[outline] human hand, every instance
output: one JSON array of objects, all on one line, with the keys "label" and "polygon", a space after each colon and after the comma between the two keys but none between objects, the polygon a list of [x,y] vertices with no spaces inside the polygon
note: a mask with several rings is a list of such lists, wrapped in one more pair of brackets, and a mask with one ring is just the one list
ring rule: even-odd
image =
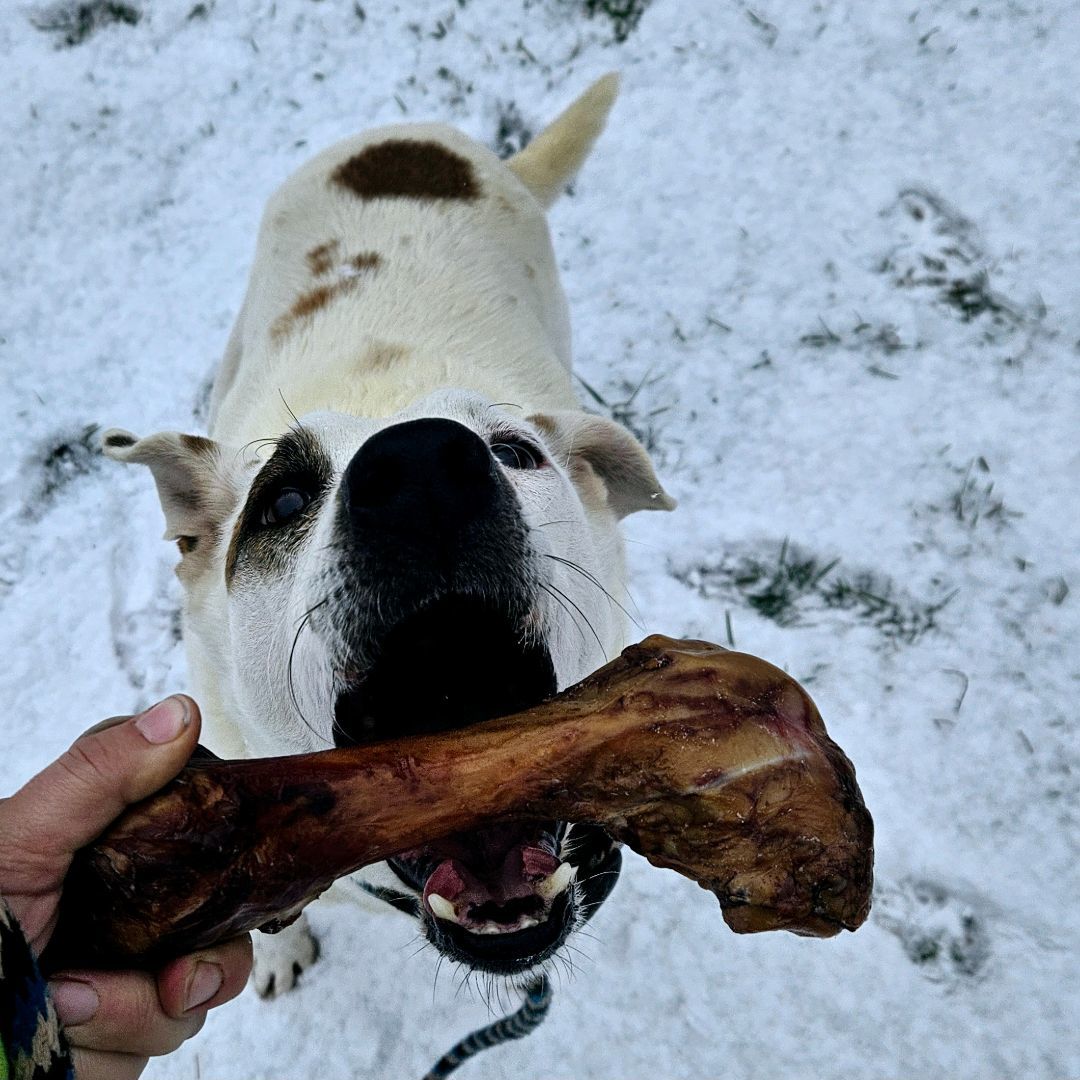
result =
[{"label": "human hand", "polygon": [[[55,927],[60,894],[74,852],[96,838],[126,807],[155,792],[180,771],[196,746],[200,725],[199,709],[192,699],[177,694],[136,717],[115,717],[86,732],[60,757],[9,798],[0,799],[0,893],[36,953],[41,954]],[[72,1049],[78,1080],[135,1080],[150,1057],[171,1052],[202,1028],[208,1010],[235,997],[243,989],[251,967],[251,939],[247,936],[176,959],[156,972],[73,970],[55,973],[49,982],[53,1001]]]}]

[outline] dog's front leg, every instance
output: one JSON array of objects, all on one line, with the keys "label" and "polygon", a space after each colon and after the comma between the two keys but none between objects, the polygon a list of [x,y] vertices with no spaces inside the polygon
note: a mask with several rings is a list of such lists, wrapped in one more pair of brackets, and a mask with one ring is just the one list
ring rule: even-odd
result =
[{"label": "dog's front leg", "polygon": [[253,938],[254,954],[252,981],[258,994],[265,998],[273,998],[291,990],[295,985],[301,973],[319,958],[319,943],[311,931],[306,915],[302,914],[292,924],[275,934],[256,933]]}]

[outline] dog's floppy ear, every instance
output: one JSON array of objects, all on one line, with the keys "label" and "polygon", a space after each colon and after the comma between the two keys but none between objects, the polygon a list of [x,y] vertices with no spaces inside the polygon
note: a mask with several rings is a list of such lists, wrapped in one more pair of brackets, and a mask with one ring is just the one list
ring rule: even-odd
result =
[{"label": "dog's floppy ear", "polygon": [[102,449],[106,456],[120,462],[142,464],[149,467],[153,475],[166,521],[165,539],[178,540],[182,555],[194,550],[199,540],[216,538],[223,523],[236,506],[240,493],[234,468],[227,463],[219,444],[208,438],[174,432],[163,432],[141,438],[121,429],[110,429],[102,435]]},{"label": "dog's floppy ear", "polygon": [[609,419],[581,412],[559,411],[529,416],[528,421],[540,430],[559,463],[566,467],[572,479],[584,496],[601,484],[608,507],[620,518],[638,510],[673,510],[677,504],[662,488],[646,451],[624,427]]}]

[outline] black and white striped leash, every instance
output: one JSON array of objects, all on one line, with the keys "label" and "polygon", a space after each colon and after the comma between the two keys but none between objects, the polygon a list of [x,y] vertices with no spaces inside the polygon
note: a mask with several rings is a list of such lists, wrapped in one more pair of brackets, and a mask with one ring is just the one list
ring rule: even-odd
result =
[{"label": "black and white striped leash", "polygon": [[[495,1022],[473,1032],[454,1045],[425,1075],[421,1080],[442,1080],[456,1070],[463,1063],[481,1051],[527,1036],[541,1023],[547,1014],[553,997],[553,990],[546,976],[540,975],[525,986],[525,998],[519,1009]],[[417,916],[420,911],[419,901],[413,897],[400,894],[386,888],[360,881],[359,886],[366,892],[405,913]]]},{"label": "black and white striped leash", "polygon": [[522,1038],[531,1033],[544,1019],[550,1007],[553,995],[552,988],[546,975],[541,975],[525,987],[525,998],[519,1009],[497,1021],[473,1032],[454,1045],[425,1075],[421,1080],[443,1080],[467,1060],[483,1050],[495,1047],[505,1042]]}]

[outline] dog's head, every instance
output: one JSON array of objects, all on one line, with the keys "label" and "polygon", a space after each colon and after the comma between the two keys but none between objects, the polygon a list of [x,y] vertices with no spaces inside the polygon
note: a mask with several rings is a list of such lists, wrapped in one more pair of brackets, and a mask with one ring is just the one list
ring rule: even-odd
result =
[{"label": "dog's head", "polygon": [[[608,420],[575,412],[519,417],[470,393],[445,391],[389,419],[375,420],[328,412],[313,413],[266,445],[236,448],[198,437],[165,432],[141,439],[114,429],[103,436],[106,454],[152,468],[167,521],[167,535],[179,542],[193,680],[213,723],[238,726],[248,754],[277,754],[364,743],[463,726],[528,706],[599,667],[626,643],[618,519],[636,509],[671,507],[642,448],[625,430]],[[395,887],[381,893],[418,913],[438,949],[476,968],[511,975],[544,961],[607,894],[617,877],[619,853],[599,830],[552,821],[541,825],[503,824],[408,851],[390,861]]]}]

